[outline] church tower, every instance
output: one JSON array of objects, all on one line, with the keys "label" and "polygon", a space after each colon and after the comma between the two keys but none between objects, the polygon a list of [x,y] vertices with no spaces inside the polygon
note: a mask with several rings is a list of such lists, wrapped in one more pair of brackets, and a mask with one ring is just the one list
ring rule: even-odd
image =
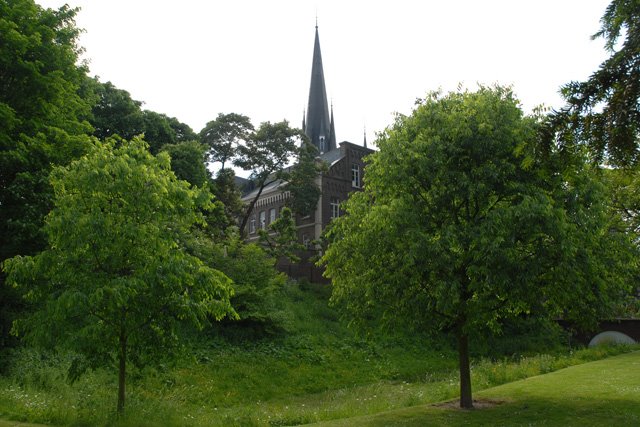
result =
[{"label": "church tower", "polygon": [[315,39],[312,64],[312,69],[308,105],[306,113],[306,121],[303,116],[303,130],[321,154],[336,149],[336,142],[333,119],[333,109],[331,106],[331,116],[329,110],[329,106],[327,99],[322,61],[317,24],[315,30]]}]

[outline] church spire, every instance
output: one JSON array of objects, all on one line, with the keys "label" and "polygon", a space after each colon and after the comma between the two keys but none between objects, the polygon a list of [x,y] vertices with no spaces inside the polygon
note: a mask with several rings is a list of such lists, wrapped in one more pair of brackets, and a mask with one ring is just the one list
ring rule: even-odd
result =
[{"label": "church spire", "polygon": [[363,144],[364,148],[367,148],[366,130],[366,124],[364,127],[364,139]]},{"label": "church spire", "polygon": [[331,103],[330,123],[329,142],[329,150],[334,150],[337,146],[335,134],[334,114],[333,111],[333,103]]},{"label": "church spire", "polygon": [[335,148],[335,141],[331,146],[331,139],[335,140],[335,136],[331,132],[331,120],[329,113],[321,54],[317,22],[316,22],[314,47],[312,65],[311,81],[310,86],[307,113],[305,124],[305,132],[311,141],[318,149],[321,154]]}]

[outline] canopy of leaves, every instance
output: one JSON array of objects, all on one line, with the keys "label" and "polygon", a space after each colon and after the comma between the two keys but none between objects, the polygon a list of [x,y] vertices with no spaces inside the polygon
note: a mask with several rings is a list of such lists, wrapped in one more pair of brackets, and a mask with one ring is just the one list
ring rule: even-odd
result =
[{"label": "canopy of leaves", "polygon": [[101,140],[117,135],[127,140],[139,135],[144,134],[151,152],[155,154],[165,145],[194,140],[197,136],[190,127],[174,118],[148,110],[142,110],[142,102],[134,100],[126,90],[118,89],[111,82],[101,83],[96,79],[92,79],[92,85],[97,96],[97,100],[92,110],[92,117],[91,122],[95,129],[93,134]]},{"label": "canopy of leaves", "polygon": [[262,123],[258,130],[254,132],[246,143],[238,147],[239,156],[233,163],[244,170],[252,171],[250,178],[253,182],[255,188],[253,197],[246,209],[240,225],[240,233],[243,234],[250,215],[256,202],[260,197],[265,187],[270,184],[279,180],[287,180],[290,176],[286,169],[293,157],[298,151],[298,144],[302,137],[302,132],[298,129],[290,127],[287,121],[283,121],[274,124],[267,122]]},{"label": "canopy of leaves", "polygon": [[221,324],[212,325],[214,329],[219,329],[221,334],[250,335],[274,334],[281,331],[289,326],[290,314],[284,311],[280,293],[286,281],[286,276],[275,269],[276,260],[256,244],[245,244],[236,233],[229,231],[224,241],[216,243],[198,233],[193,235],[194,239],[189,242],[190,249],[194,255],[205,261],[207,265],[223,272],[233,280],[233,286],[234,294],[231,300],[232,306],[240,319],[231,321],[224,320]]},{"label": "canopy of leaves", "polygon": [[315,211],[321,191],[316,180],[320,173],[327,170],[326,164],[316,159],[318,154],[317,148],[305,140],[299,148],[297,162],[291,169],[284,190],[289,192],[290,198],[288,201],[288,205],[294,213],[304,216],[309,215]]},{"label": "canopy of leaves", "polygon": [[500,329],[501,320],[524,314],[564,315],[583,322],[594,321],[620,292],[623,282],[618,274],[632,257],[623,236],[610,237],[603,188],[588,175],[588,169],[550,170],[535,158],[536,122],[523,116],[510,90],[498,87],[480,89],[474,93],[433,94],[419,104],[410,117],[401,116],[378,139],[379,152],[372,154],[367,169],[367,185],[363,192],[353,194],[344,206],[347,214],[334,221],[328,233],[330,244],[322,259],[334,287],[332,300],[343,307],[350,318],[364,326],[372,319],[401,320],[422,330],[453,330],[460,342],[462,376],[466,337],[483,328]]},{"label": "canopy of leaves", "polygon": [[212,191],[215,196],[224,206],[224,211],[226,219],[225,229],[230,226],[237,226],[238,219],[243,215],[244,206],[241,197],[241,193],[236,182],[236,178],[234,170],[229,168],[219,170],[212,184]]},{"label": "canopy of leaves", "polygon": [[233,161],[238,155],[238,147],[248,139],[254,128],[248,117],[240,114],[234,113],[225,114],[220,113],[216,119],[207,123],[205,127],[199,133],[200,142],[207,147],[208,156],[211,162],[220,162],[223,171],[227,163]]},{"label": "canopy of leaves", "polygon": [[[624,165],[636,163],[640,155],[639,139],[640,135],[640,3],[636,0],[612,0],[601,20],[601,29],[592,38],[605,38],[607,50],[612,54],[586,82],[572,82],[562,87],[562,92],[567,102],[568,106],[555,116],[555,125],[564,131],[561,135],[561,143],[568,144],[583,142],[589,145],[595,154],[596,160],[601,161],[605,159],[613,164]],[[621,44],[619,38],[624,38]]]},{"label": "canopy of leaves", "polygon": [[55,194],[55,204],[46,221],[47,249],[34,257],[16,257],[4,262],[9,282],[21,289],[25,297],[39,309],[16,325],[16,330],[32,342],[69,348],[82,354],[94,365],[107,364],[119,357],[122,376],[125,361],[142,364],[164,357],[176,343],[176,323],[183,319],[201,327],[211,315],[215,320],[234,313],[229,301],[232,292],[230,279],[222,273],[206,266],[200,260],[184,251],[180,242],[195,224],[204,223],[201,211],[212,208],[210,193],[177,179],[171,170],[169,156],[162,153],[154,158],[143,141],[136,139],[120,146],[110,142],[96,144],[90,153],[66,167],[58,167],[51,176]]},{"label": "canopy of leaves", "polygon": [[190,141],[176,144],[167,144],[163,146],[161,151],[168,153],[171,158],[171,168],[178,178],[186,181],[195,186],[201,187],[206,185],[209,181],[210,175],[205,165],[205,149],[201,144],[196,141]]},{"label": "canopy of leaves", "polygon": [[[45,247],[45,237],[41,231],[45,215],[51,210],[52,191],[47,180],[52,165],[65,164],[84,153],[88,146],[91,127],[86,120],[90,112],[90,105],[87,100],[86,67],[78,66],[79,48],[76,43],[79,32],[74,23],[76,10],[65,6],[56,11],[42,8],[30,0],[0,1],[0,261],[18,254],[33,254]],[[21,307],[11,288],[4,286],[4,276],[0,273],[0,348],[6,342],[12,317]]]}]

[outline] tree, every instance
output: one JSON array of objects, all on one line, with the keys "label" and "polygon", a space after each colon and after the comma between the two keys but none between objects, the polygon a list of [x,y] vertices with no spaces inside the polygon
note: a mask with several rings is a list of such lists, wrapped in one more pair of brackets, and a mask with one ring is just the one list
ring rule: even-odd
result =
[{"label": "tree", "polygon": [[[605,47],[612,55],[584,82],[571,82],[562,88],[562,93],[568,105],[553,117],[553,123],[555,128],[564,130],[560,143],[572,145],[577,141],[588,145],[594,153],[597,161],[608,160],[611,164],[626,165],[638,162],[640,151],[639,143],[640,129],[640,3],[636,0],[612,0],[601,19],[601,28],[592,38],[604,38],[606,42]],[[618,41],[623,36],[624,40],[619,46]]]},{"label": "tree", "polygon": [[92,111],[93,116],[91,121],[94,128],[94,135],[102,140],[112,136],[117,135],[127,140],[144,133],[145,127],[144,119],[141,108],[143,102],[133,100],[128,91],[116,88],[111,82],[101,83],[96,79],[94,79],[94,85],[96,93],[98,97],[97,103],[93,106]]},{"label": "tree", "polygon": [[[80,65],[77,39],[79,32],[74,21],[77,10],[64,6],[58,10],[44,9],[30,0],[0,1],[0,134],[0,237],[0,261],[18,254],[29,255],[39,251],[45,246],[45,237],[41,231],[44,218],[51,208],[52,191],[47,180],[52,165],[66,164],[84,153],[89,146],[91,127],[87,121],[90,113],[90,91],[86,83],[86,66]],[[5,345],[12,317],[21,305],[13,290],[4,285],[4,276],[0,273],[0,346]]]},{"label": "tree", "polygon": [[317,160],[318,151],[315,146],[309,143],[305,139],[298,150],[298,158],[296,164],[292,167],[286,184],[284,190],[289,192],[290,198],[288,201],[288,205],[294,213],[304,216],[309,215],[315,211],[321,191],[316,180],[319,174],[327,170],[326,163]]},{"label": "tree", "polygon": [[15,326],[31,342],[65,347],[80,353],[94,366],[116,362],[118,367],[118,413],[124,411],[126,370],[128,362],[139,366],[165,354],[176,342],[176,322],[186,319],[200,328],[210,315],[217,320],[235,314],[230,304],[231,282],[223,273],[205,266],[199,259],[186,253],[181,241],[195,223],[203,223],[201,210],[212,206],[209,193],[178,180],[170,169],[169,156],[163,153],[154,158],[143,141],[136,139],[118,146],[112,141],[96,144],[88,155],[54,171],[51,179],[55,194],[54,208],[47,218],[45,229],[49,246],[36,256],[11,258],[3,263],[9,282],[23,290],[24,296],[39,309]]},{"label": "tree", "polygon": [[201,144],[196,141],[189,141],[175,144],[167,144],[162,147],[161,152],[167,152],[171,158],[171,168],[178,178],[186,181],[195,186],[202,187],[209,183],[210,175],[205,165],[205,149]]},{"label": "tree", "polygon": [[286,275],[276,270],[275,266],[276,260],[272,257],[258,245],[245,243],[237,233],[231,231],[226,234],[225,239],[217,242],[195,233],[190,245],[192,252],[212,268],[222,271],[233,280],[234,293],[231,299],[232,306],[239,316],[237,320],[224,320],[213,327],[220,328],[222,333],[227,332],[236,336],[239,330],[242,334],[253,332],[258,334],[271,333],[276,333],[286,328],[291,319],[290,315],[285,309],[282,302],[281,291],[286,282]]},{"label": "tree", "polygon": [[268,230],[262,229],[258,230],[259,236],[259,240],[267,253],[272,257],[277,260],[283,257],[287,258],[293,262],[299,262],[300,258],[296,253],[306,248],[298,242],[298,230],[291,209],[284,207],[280,213],[279,217],[269,225]]},{"label": "tree", "polygon": [[218,171],[212,185],[212,191],[215,196],[224,206],[224,212],[226,216],[226,220],[225,229],[230,226],[237,226],[238,219],[243,215],[244,206],[241,197],[241,193],[236,182],[236,177],[233,169],[227,168]]},{"label": "tree", "polygon": [[243,235],[250,215],[256,203],[265,187],[280,180],[286,180],[290,175],[285,169],[297,151],[297,144],[302,137],[302,133],[299,129],[291,128],[286,120],[278,123],[263,122],[256,132],[252,134],[246,144],[238,147],[239,157],[234,161],[235,165],[251,172],[250,178],[254,184],[253,197],[247,206],[240,225],[240,234]]},{"label": "tree", "polygon": [[233,161],[238,155],[238,148],[240,144],[246,142],[254,128],[247,116],[235,113],[224,114],[220,113],[216,119],[207,123],[205,127],[199,133],[200,142],[208,148],[209,161],[214,162],[220,162],[222,171],[227,163]]},{"label": "tree", "polygon": [[450,331],[457,337],[460,375],[460,406],[472,408],[468,337],[485,328],[498,332],[503,320],[522,315],[559,316],[589,322],[602,313],[597,309],[619,293],[623,282],[617,270],[632,256],[623,236],[610,237],[602,188],[582,167],[555,169],[556,163],[543,163],[536,155],[537,119],[524,117],[510,90],[498,87],[442,96],[435,94],[420,102],[411,116],[398,116],[394,125],[386,130],[375,144],[381,149],[370,157],[364,191],[353,194],[344,206],[346,214],[333,222],[327,233],[329,245],[321,260],[334,287],[332,301],[344,308],[345,314],[364,327],[372,319],[390,322],[398,319],[420,330]]},{"label": "tree", "polygon": [[92,117],[91,122],[95,129],[94,135],[102,140],[117,135],[127,140],[139,135],[144,134],[150,150],[154,154],[158,153],[164,145],[195,140],[197,136],[188,125],[181,123],[175,118],[148,110],[142,110],[143,102],[132,99],[130,94],[126,90],[118,89],[110,82],[102,83],[96,78],[90,82],[97,95],[97,99],[92,111]]}]

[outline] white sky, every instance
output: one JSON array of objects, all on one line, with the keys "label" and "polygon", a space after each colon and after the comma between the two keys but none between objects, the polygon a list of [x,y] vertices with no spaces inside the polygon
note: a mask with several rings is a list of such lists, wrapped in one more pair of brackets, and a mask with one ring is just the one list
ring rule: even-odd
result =
[{"label": "white sky", "polygon": [[197,132],[220,113],[236,112],[248,115],[256,126],[261,122],[286,119],[299,128],[308,97],[315,21],[317,15],[328,96],[333,99],[337,139],[361,143],[365,124],[369,143],[393,120],[393,112],[410,113],[416,99],[435,89],[454,90],[460,84],[475,89],[476,83],[512,85],[527,112],[540,103],[554,108],[563,105],[557,89],[566,82],[586,79],[607,56],[601,40],[593,41],[589,37],[599,29],[599,20],[610,0],[370,0],[365,2],[344,0],[237,0],[233,1],[193,0],[35,0],[43,6],[57,8],[65,3],[81,7],[76,24],[87,31],[80,39],[92,74],[130,92],[133,98],[144,102],[144,108],[175,117],[191,126]]}]

